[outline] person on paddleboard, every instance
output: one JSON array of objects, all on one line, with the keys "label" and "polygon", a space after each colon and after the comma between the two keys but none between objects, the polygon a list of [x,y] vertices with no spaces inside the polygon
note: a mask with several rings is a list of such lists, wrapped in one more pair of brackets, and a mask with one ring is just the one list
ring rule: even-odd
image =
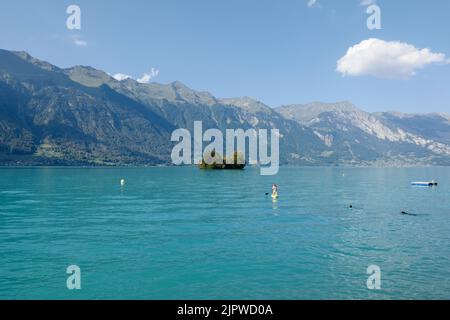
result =
[{"label": "person on paddleboard", "polygon": [[273,198],[277,198],[278,196],[278,185],[274,184],[273,183],[272,190],[272,196]]}]

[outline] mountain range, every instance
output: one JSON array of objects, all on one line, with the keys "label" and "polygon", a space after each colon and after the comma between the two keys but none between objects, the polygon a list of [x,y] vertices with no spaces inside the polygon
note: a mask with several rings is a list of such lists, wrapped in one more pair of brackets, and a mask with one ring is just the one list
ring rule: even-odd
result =
[{"label": "mountain range", "polygon": [[230,129],[265,129],[276,128],[280,130],[280,163],[287,165],[373,165],[394,166],[417,165],[450,165],[450,116],[445,114],[404,114],[395,112],[369,113],[359,109],[349,102],[290,105],[272,108],[261,102],[248,97],[227,99],[220,99],[207,92],[194,91],[178,81],[167,85],[155,83],[144,84],[131,79],[119,81],[103,71],[84,66],[63,69],[35,58],[24,52],[0,50],[0,165],[162,165],[171,163],[170,156],[173,144],[170,140],[171,132],[177,128],[193,129],[194,121],[202,121],[205,130],[209,128]]}]

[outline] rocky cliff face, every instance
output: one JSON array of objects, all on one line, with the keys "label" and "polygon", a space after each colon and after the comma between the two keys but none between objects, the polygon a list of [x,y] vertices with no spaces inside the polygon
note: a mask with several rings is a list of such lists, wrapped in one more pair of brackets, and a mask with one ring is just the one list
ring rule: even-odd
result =
[{"label": "rocky cliff face", "polygon": [[340,163],[380,163],[396,165],[433,164],[449,165],[450,149],[448,134],[450,130],[450,123],[447,116],[435,114],[415,115],[405,115],[397,113],[377,113],[373,114],[362,111],[347,101],[333,104],[315,103],[304,105],[283,106],[275,110],[285,117],[296,121],[311,129],[322,141],[327,146],[329,157],[335,157]]}]

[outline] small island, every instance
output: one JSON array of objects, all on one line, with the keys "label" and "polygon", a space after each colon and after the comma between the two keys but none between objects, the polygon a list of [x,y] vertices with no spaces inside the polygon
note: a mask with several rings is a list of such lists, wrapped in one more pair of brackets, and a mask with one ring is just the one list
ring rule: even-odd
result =
[{"label": "small island", "polygon": [[[199,168],[203,170],[242,170],[246,167],[246,162],[241,153],[234,152],[233,157],[233,163],[227,163],[227,158],[220,155],[216,156],[216,152],[214,149],[209,155],[208,159],[203,158],[203,159],[198,165]],[[217,158],[216,161],[212,161],[211,162],[212,158]]]}]

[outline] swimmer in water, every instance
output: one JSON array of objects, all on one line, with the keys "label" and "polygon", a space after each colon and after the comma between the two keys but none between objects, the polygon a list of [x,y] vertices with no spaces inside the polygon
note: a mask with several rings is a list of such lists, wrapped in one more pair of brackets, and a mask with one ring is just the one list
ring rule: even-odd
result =
[{"label": "swimmer in water", "polygon": [[403,215],[417,216],[417,214],[410,213],[403,211],[400,213]]}]

